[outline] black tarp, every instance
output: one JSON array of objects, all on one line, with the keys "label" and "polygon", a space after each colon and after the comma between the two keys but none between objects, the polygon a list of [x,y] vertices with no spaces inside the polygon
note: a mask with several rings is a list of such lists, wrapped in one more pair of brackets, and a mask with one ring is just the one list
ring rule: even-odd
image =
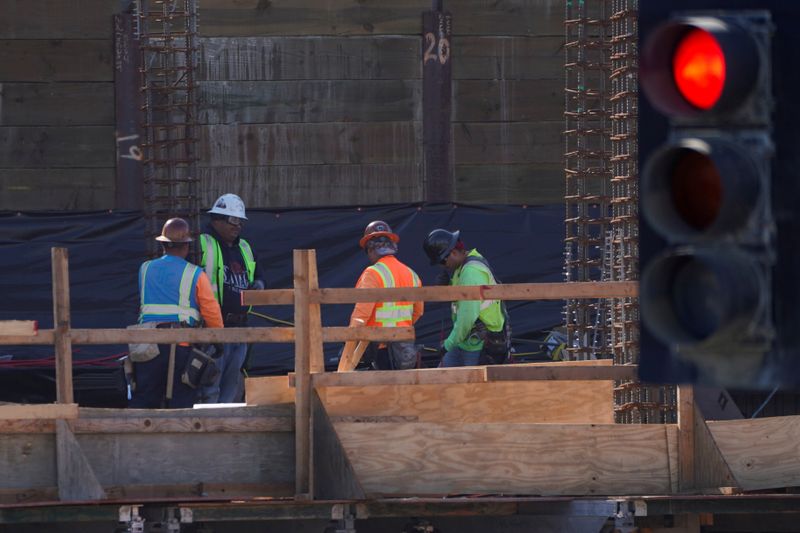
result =
[{"label": "black tarp", "polygon": [[[563,206],[515,206],[405,205],[358,207],[248,211],[248,221],[242,234],[255,248],[270,288],[292,288],[292,249],[316,249],[320,287],[351,287],[368,263],[357,243],[367,223],[376,219],[385,219],[401,237],[398,257],[418,272],[425,284],[433,284],[439,268],[430,266],[421,247],[425,235],[433,228],[460,229],[466,246],[475,247],[489,259],[498,277],[505,283],[551,282],[563,279]],[[124,327],[137,321],[137,270],[144,258],[144,223],[140,212],[95,212],[67,214],[0,214],[0,262],[4,275],[0,280],[0,320],[38,320],[41,328],[53,327],[50,247],[65,247],[69,249],[72,327],[81,328]],[[515,337],[537,338],[562,322],[563,301],[508,302]],[[0,346],[0,376],[13,374],[19,378],[0,380],[0,401],[14,395],[15,382],[22,388],[20,361],[52,356],[52,347],[20,347]],[[292,345],[265,344],[253,346],[251,374],[281,373],[293,368]],[[417,328],[418,341],[434,348],[450,326],[449,305],[429,302]],[[107,358],[125,351],[126,346],[75,346],[76,384],[82,379],[92,381],[92,372],[81,372],[80,368],[113,368]],[[324,326],[346,325],[353,305],[323,305],[322,318]],[[257,311],[280,320],[293,320],[292,306],[258,307]],[[337,356],[340,345],[325,345],[326,361],[331,365]],[[277,324],[256,317],[250,324],[268,326]],[[41,363],[41,373],[46,374],[47,363]],[[3,361],[10,357],[18,366]]]}]

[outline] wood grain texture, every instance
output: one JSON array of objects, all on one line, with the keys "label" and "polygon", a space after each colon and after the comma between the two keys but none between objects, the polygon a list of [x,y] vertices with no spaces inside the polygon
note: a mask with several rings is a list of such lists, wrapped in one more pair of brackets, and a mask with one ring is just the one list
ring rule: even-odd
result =
[{"label": "wood grain texture", "polygon": [[0,320],[0,336],[8,336],[12,335],[27,336],[33,336],[37,334],[38,328],[38,322],[33,320]]},{"label": "wood grain texture", "polygon": [[707,425],[716,444],[739,486],[744,490],[754,490],[796,486],[800,484],[800,416],[788,416],[757,419],[718,421],[708,421]]},{"label": "wood grain texture", "polygon": [[453,82],[454,101],[452,122],[489,122],[506,121],[521,122],[558,121],[563,118],[563,85],[549,80],[458,80]]},{"label": "wood grain texture", "polygon": [[114,107],[113,84],[105,82],[65,83],[0,83],[0,126],[58,126],[81,125],[114,125]]},{"label": "wood grain texture", "polygon": [[387,202],[419,202],[422,198],[421,166],[417,160],[399,164],[337,164],[258,166],[223,166],[199,168],[201,203],[211,205],[222,191],[229,191],[248,199],[248,204],[254,208],[301,207],[381,204]]},{"label": "wood grain texture", "polygon": [[667,431],[676,431],[675,426],[619,425],[494,424],[380,423],[334,422],[335,428],[367,496],[389,495],[492,494],[571,495],[665,494],[670,492]]},{"label": "wood grain texture", "polygon": [[0,405],[0,420],[43,420],[66,419],[74,419],[78,417],[78,405],[74,403],[66,403],[62,404],[24,404]]},{"label": "wood grain texture", "polygon": [[58,491],[60,501],[90,501],[106,499],[106,495],[95,475],[82,449],[78,443],[68,424],[65,420],[56,420],[56,452]]},{"label": "wood grain texture", "polygon": [[0,17],[0,39],[110,39],[112,34],[111,16],[119,10],[119,3],[106,0],[79,0],[75,1],[55,0],[4,0],[2,4],[2,17]]},{"label": "wood grain texture", "polygon": [[733,487],[737,485],[736,481],[717,445],[699,408],[696,405],[694,418],[695,474],[695,487],[700,490],[724,487]]},{"label": "wood grain texture", "polygon": [[362,501],[365,497],[364,492],[347,457],[326,411],[316,391],[312,390],[312,418],[313,450],[312,461],[314,498],[323,500],[346,499],[358,499]]},{"label": "wood grain texture", "polygon": [[39,168],[0,169],[0,205],[21,211],[40,210],[62,211],[75,210],[93,210],[110,209],[114,207],[114,168],[101,168],[55,169]]},{"label": "wood grain texture", "polygon": [[303,37],[290,36],[284,37],[249,36],[237,37],[199,38],[199,66],[197,74],[199,81],[269,81],[292,80],[404,80],[419,79],[421,75],[419,58],[420,36],[394,36],[338,37],[331,36]]},{"label": "wood grain texture", "polygon": [[512,422],[523,423],[582,423],[611,424],[614,420],[613,412],[612,381],[550,381],[510,382],[465,383],[446,385],[386,385],[354,387],[335,387],[324,389],[322,396],[326,410],[331,417],[348,416],[401,416],[415,417],[421,422],[464,423]]},{"label": "wood grain texture", "polygon": [[393,80],[337,80],[303,81],[232,82],[200,82],[198,96],[199,124],[315,123],[322,122],[395,122],[419,120],[421,100],[420,85],[418,81]]},{"label": "wood grain texture", "polygon": [[539,122],[464,123],[455,124],[453,128],[453,141],[456,161],[461,165],[490,164],[507,165],[538,163],[561,164],[563,157],[563,143],[560,136],[564,128],[563,121],[545,121]]},{"label": "wood grain texture", "polygon": [[57,127],[35,126],[33,127],[0,127],[0,168],[9,168],[22,169],[55,167],[66,168],[110,168],[114,166],[115,158],[114,128],[110,126],[93,126]]},{"label": "wood grain texture", "polygon": [[[394,0],[388,1],[366,0],[329,0],[321,10],[319,2],[312,0],[205,0],[202,5],[201,36],[272,35],[350,35],[419,34],[421,13],[431,9],[431,2],[424,0]],[[464,35],[549,35],[558,36],[563,34],[563,4],[556,0],[511,0],[500,2],[489,0],[464,0],[445,5],[454,16],[454,33]]]},{"label": "wood grain texture", "polygon": [[563,202],[565,190],[563,163],[537,163],[533,164],[512,165],[508,164],[501,165],[495,164],[455,165],[456,188],[455,197],[457,202],[482,204],[495,202],[499,203],[541,205]]},{"label": "wood grain texture", "polygon": [[72,349],[70,334],[71,315],[70,300],[69,255],[67,248],[59,247],[51,247],[52,293],[54,330],[55,371],[56,393],[57,402],[61,404],[74,404]]},{"label": "wood grain texture", "polygon": [[287,404],[294,404],[295,396],[294,389],[289,386],[289,380],[287,375],[281,376],[273,376],[249,377],[245,379],[245,399],[248,405],[264,405]]},{"label": "wood grain texture", "polygon": [[[510,36],[502,35],[481,37],[456,35],[453,39],[453,78],[463,80],[525,80],[529,79],[546,80],[554,84],[564,76],[564,36]],[[460,23],[456,19],[454,28],[458,30]]]},{"label": "wood grain texture", "polygon": [[388,123],[354,123],[219,125],[200,127],[198,149],[201,156],[200,167],[347,164],[418,164],[420,157],[414,123],[409,122],[392,122]]},{"label": "wood grain texture", "polygon": [[[333,372],[316,375],[312,377],[315,387],[347,386],[392,385],[427,384],[477,383],[486,381],[486,367],[461,367],[459,368],[443,368],[415,369],[402,371],[344,372]],[[291,386],[293,376],[289,376]]]},{"label": "wood grain texture", "polygon": [[[88,39],[74,40],[10,40],[2,39],[0,43],[0,63],[3,67],[0,71],[0,82],[52,82],[56,81],[71,82],[113,82],[113,52],[111,40],[92,40]],[[109,19],[108,26],[110,32],[112,19]]]}]

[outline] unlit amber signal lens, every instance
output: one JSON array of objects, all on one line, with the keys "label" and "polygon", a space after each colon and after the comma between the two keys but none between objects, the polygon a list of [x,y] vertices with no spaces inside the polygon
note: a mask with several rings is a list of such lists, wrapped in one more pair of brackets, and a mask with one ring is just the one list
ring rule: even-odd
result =
[{"label": "unlit amber signal lens", "polygon": [[726,63],[724,54],[720,45],[716,38],[707,31],[695,28],[688,32],[684,38],[677,45],[673,59],[673,75],[677,88],[685,100],[699,109],[706,110],[713,108],[719,100],[722,94],[726,78]]}]

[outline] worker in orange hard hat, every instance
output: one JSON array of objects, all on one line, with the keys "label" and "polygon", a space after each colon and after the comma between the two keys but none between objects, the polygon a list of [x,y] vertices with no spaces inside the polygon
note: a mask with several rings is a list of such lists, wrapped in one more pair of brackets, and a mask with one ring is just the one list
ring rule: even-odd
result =
[{"label": "worker in orange hard hat", "polygon": [[[156,328],[196,327],[204,322],[207,327],[222,328],[223,324],[220,308],[213,295],[209,279],[201,268],[186,261],[192,239],[189,223],[180,218],[171,218],[164,224],[161,234],[154,239],[162,244],[164,253],[160,258],[142,263],[139,272],[140,310],[139,324],[151,324]],[[157,351],[145,345],[138,345],[142,350],[131,349],[129,354],[135,376],[130,407],[139,408],[158,408],[163,406],[175,408],[190,407],[195,403],[196,389],[182,380],[182,374],[192,355],[190,346],[164,344],[158,346]],[[172,382],[168,384],[168,376],[173,376]]]},{"label": "worker in orange hard hat", "polygon": [[[366,252],[370,265],[363,271],[356,284],[357,288],[417,287],[422,285],[417,273],[396,258],[400,238],[385,221],[377,220],[368,224],[358,244]],[[414,368],[418,363],[419,357],[416,345],[412,342],[394,342],[386,344],[370,344],[366,341],[350,341],[345,344],[339,364],[339,370],[353,370],[361,357],[375,368],[381,370]],[[366,326],[377,327],[410,327],[422,316],[424,309],[423,302],[396,301],[379,303],[363,302],[356,304],[350,319],[350,327]]]}]

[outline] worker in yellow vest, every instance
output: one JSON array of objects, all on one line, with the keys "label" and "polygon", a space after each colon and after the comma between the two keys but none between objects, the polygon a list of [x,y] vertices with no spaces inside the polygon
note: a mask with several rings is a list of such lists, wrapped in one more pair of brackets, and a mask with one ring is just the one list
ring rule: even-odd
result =
[{"label": "worker in yellow vest", "polygon": [[[358,245],[366,252],[370,265],[363,271],[356,284],[356,288],[421,287],[421,281],[416,272],[397,259],[399,237],[385,221],[376,220],[367,225]],[[356,304],[350,319],[350,327],[366,326],[389,327],[409,327],[416,323],[424,312],[424,302],[393,301],[395,302],[363,302]],[[392,342],[390,343],[370,343],[365,349],[362,360],[370,364],[373,368],[381,370],[414,368],[418,363],[418,350],[413,342]],[[350,341],[345,344],[340,361],[349,360],[361,341]]]},{"label": "worker in yellow vest", "polygon": [[[257,257],[250,244],[239,236],[247,219],[244,202],[238,195],[228,193],[219,197],[209,211],[211,220],[206,232],[200,235],[201,265],[210,279],[213,292],[221,308],[225,327],[246,327],[248,308],[241,305],[241,291],[249,289],[261,290],[265,288],[264,277],[257,263]],[[223,355],[217,360],[221,375],[215,383],[201,391],[202,403],[229,403],[242,401],[244,393],[244,382],[242,370],[249,346],[245,343],[230,343],[224,345]]]}]

